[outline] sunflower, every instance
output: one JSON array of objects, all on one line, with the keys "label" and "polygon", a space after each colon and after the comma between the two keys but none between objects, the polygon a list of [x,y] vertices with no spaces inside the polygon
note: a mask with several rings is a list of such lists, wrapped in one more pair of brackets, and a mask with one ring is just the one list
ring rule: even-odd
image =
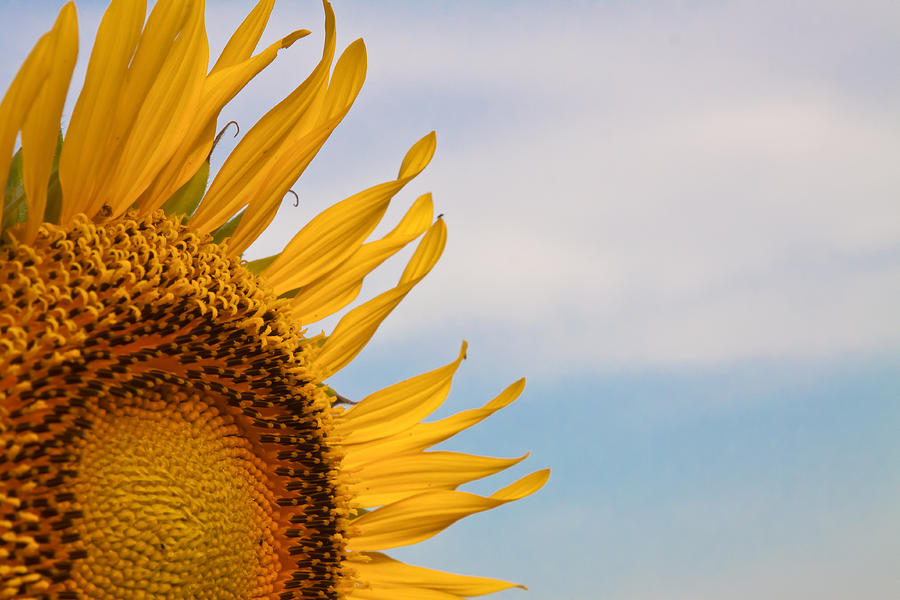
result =
[{"label": "sunflower", "polygon": [[[369,240],[393,197],[428,165],[436,146],[433,132],[415,143],[403,159],[397,177],[351,196],[314,217],[275,257],[242,262],[241,253],[268,227],[282,199],[353,104],[366,75],[366,52],[361,39],[349,45],[335,62],[334,12],[325,1],[325,41],[321,60],[310,75],[246,134],[209,183],[209,157],[215,144],[218,113],[280,51],[310,32],[300,29],[255,52],[275,0],[261,0],[235,32],[210,70],[202,0],[158,0],[147,18],[144,0],[113,0],[100,23],[83,86],[63,132],[59,124],[77,53],[76,10],[64,5],[52,29],[37,42],[0,103],[0,174],[5,176],[0,264],[0,599],[205,599],[320,598],[453,600],[514,587],[508,582],[445,573],[401,563],[381,552],[427,539],[465,516],[525,497],[543,486],[549,472],[537,471],[486,497],[456,490],[467,482],[499,472],[521,461],[428,450],[514,401],[525,385],[520,380],[482,407],[431,422],[422,421],[441,404],[466,353],[465,342],[454,361],[350,403],[325,383],[359,353],[385,318],[438,261],[447,233],[427,193],[417,199],[389,234]],[[304,328],[343,309],[357,297],[366,274],[417,238],[421,238],[396,286],[348,311],[329,335],[307,335]]]}]

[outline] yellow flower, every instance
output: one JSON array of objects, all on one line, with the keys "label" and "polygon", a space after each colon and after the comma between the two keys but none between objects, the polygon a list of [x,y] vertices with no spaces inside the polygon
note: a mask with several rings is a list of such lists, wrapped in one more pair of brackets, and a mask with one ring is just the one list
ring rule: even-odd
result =
[{"label": "yellow flower", "polygon": [[[486,405],[433,422],[421,422],[443,402],[467,347],[451,363],[349,403],[323,382],[357,356],[382,321],[434,265],[444,248],[446,225],[433,217],[431,195],[422,195],[386,236],[367,242],[395,194],[425,168],[434,153],[435,135],[427,135],[411,147],[395,177],[336,204],[308,222],[277,256],[246,264],[239,256],[269,224],[286,193],[349,109],[365,78],[366,54],[361,39],[351,44],[335,62],[335,17],[327,1],[323,58],[310,76],[248,132],[207,187],[218,112],[243,86],[307,30],[296,31],[254,55],[275,0],[262,0],[238,28],[210,71],[202,0],[158,0],[147,19],[144,0],[113,0],[100,25],[82,89],[62,136],[59,125],[77,51],[76,9],[70,2],[28,56],[0,105],[0,189],[5,189],[0,264],[0,599],[224,599],[353,598],[358,600],[449,599],[480,595],[514,586],[498,580],[454,575],[399,563],[380,551],[425,540],[465,516],[525,497],[543,486],[549,472],[539,470],[487,497],[457,491],[458,486],[520,462],[427,449],[509,405],[525,387],[519,380]],[[331,334],[306,337],[302,328],[342,309],[356,298],[367,273],[419,236],[418,246],[396,286],[346,313]]]}]

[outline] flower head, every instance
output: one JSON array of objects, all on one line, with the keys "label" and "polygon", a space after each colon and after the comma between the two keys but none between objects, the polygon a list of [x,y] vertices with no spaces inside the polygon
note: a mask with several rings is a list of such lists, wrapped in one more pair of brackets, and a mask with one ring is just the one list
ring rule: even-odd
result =
[{"label": "flower head", "polygon": [[[427,450],[511,403],[525,386],[518,381],[485,406],[433,422],[421,422],[443,402],[467,346],[447,365],[374,393],[350,407],[324,382],[358,355],[384,319],[436,263],[445,245],[444,221],[433,219],[431,195],[420,196],[397,225],[381,239],[369,240],[394,195],[428,165],[436,144],[432,133],[411,146],[396,177],[337,203],[312,220],[274,257],[248,263],[240,255],[272,221],[281,200],[352,105],[365,77],[366,55],[361,39],[344,50],[335,64],[335,17],[327,1],[323,57],[311,75],[248,132],[209,184],[209,164],[219,111],[247,82],[307,31],[299,29],[254,55],[274,0],[261,0],[238,28],[210,70],[202,1],[158,0],[145,22],[146,5],[141,0],[113,0],[100,25],[82,89],[64,132],[58,127],[78,49],[74,4],[64,6],[52,30],[39,40],[0,103],[0,172],[5,178],[0,259],[0,598],[85,599],[265,598],[450,599],[484,594],[513,586],[502,581],[453,575],[402,564],[380,552],[427,539],[461,518],[524,497],[542,487],[548,472],[535,472],[487,497],[456,491],[459,485],[500,471],[520,461]],[[346,313],[331,334],[307,337],[303,328],[344,308],[358,296],[365,275],[414,239],[422,238],[396,286]]]}]

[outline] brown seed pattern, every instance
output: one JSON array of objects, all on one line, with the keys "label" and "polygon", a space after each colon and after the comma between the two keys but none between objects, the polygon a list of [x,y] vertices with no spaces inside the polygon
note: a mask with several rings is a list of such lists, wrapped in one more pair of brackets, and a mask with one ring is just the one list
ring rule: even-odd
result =
[{"label": "brown seed pattern", "polygon": [[134,213],[103,225],[81,218],[67,230],[45,223],[31,246],[8,241],[0,247],[0,566],[0,598],[74,599],[189,598],[337,598],[344,579],[341,572],[348,511],[337,471],[338,457],[329,440],[331,406],[305,359],[304,340],[278,312],[278,303],[237,260],[159,212],[140,220]]}]

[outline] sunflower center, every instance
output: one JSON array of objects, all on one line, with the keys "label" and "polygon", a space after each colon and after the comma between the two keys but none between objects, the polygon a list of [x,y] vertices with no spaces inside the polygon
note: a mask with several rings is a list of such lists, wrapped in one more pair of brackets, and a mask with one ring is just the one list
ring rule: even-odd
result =
[{"label": "sunflower center", "polygon": [[223,416],[198,396],[180,392],[165,395],[148,394],[130,404],[112,404],[92,411],[93,426],[80,443],[77,480],[70,485],[81,502],[83,517],[77,525],[88,554],[74,569],[73,578],[90,598],[126,600],[134,598],[255,598],[269,591],[280,568],[272,549],[277,527],[270,514],[275,499],[263,483],[267,480],[257,459],[232,419]]},{"label": "sunflower center", "polygon": [[337,462],[330,445],[330,403],[307,369],[299,335],[279,313],[276,301],[239,262],[158,212],[140,220],[132,214],[101,226],[80,218],[70,230],[44,223],[33,245],[10,243],[0,247],[0,559],[0,598],[36,597],[59,600],[336,598],[341,584],[348,510],[337,480]]}]

